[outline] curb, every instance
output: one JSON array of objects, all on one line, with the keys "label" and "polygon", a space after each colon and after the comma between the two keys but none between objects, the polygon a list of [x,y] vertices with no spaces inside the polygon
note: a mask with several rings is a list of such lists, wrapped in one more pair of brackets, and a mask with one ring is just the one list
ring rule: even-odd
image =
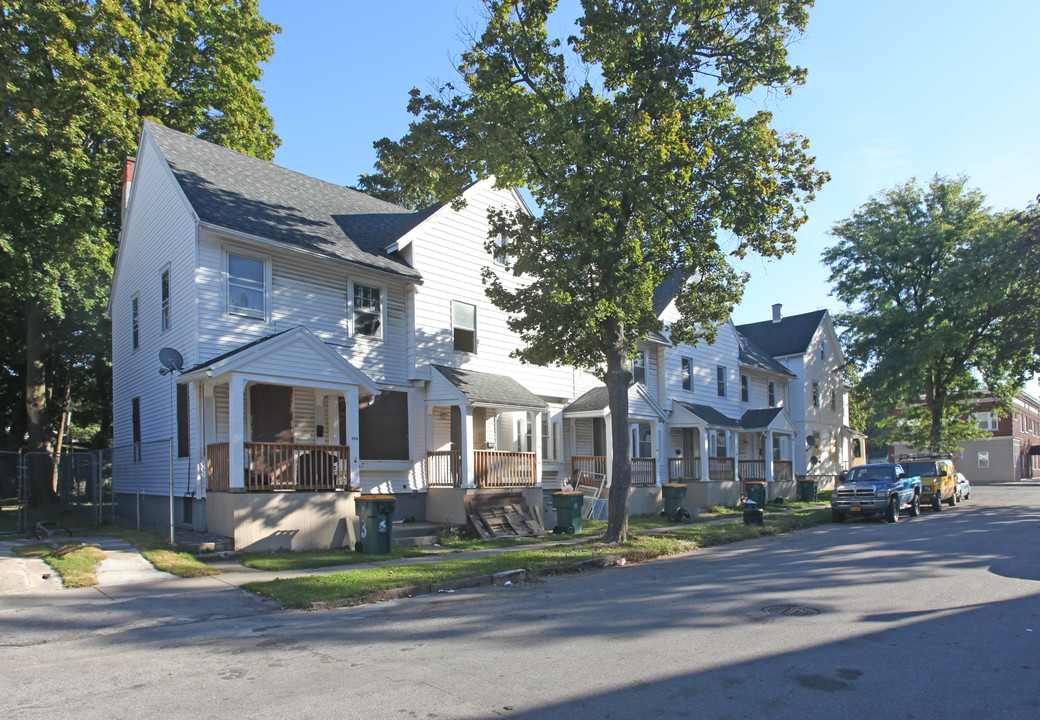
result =
[{"label": "curb", "polygon": [[400,599],[422,595],[428,595],[486,586],[506,587],[557,575],[583,572],[626,565],[629,561],[626,555],[607,555],[564,566],[531,570],[520,568],[487,575],[474,576],[440,583],[394,588],[351,599],[332,601],[317,601],[310,603],[309,610],[328,610],[390,600]]}]

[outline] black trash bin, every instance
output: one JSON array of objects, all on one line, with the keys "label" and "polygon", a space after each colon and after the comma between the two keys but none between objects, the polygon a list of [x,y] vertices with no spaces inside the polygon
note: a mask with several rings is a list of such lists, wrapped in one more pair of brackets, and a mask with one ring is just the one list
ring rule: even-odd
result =
[{"label": "black trash bin", "polygon": [[582,532],[582,515],[584,495],[581,491],[561,491],[553,493],[552,502],[557,514],[557,523],[553,530],[554,534],[573,534]]},{"label": "black trash bin", "polygon": [[766,503],[766,483],[762,481],[745,481],[744,486],[746,500],[755,502],[762,509]]},{"label": "black trash bin", "polygon": [[797,481],[799,498],[802,502],[817,502],[817,485],[815,480],[809,479],[802,479]]},{"label": "black trash bin", "polygon": [[360,552],[367,554],[386,554],[390,552],[392,547],[392,524],[396,499],[391,495],[360,495],[355,499],[356,505],[356,511],[360,521]]}]

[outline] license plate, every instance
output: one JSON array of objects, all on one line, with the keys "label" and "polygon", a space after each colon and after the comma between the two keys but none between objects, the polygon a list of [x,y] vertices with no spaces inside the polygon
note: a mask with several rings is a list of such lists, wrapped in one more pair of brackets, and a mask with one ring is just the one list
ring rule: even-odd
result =
[{"label": "license plate", "polygon": [[856,512],[861,511],[861,507],[857,506],[854,506],[849,508],[851,512]]}]

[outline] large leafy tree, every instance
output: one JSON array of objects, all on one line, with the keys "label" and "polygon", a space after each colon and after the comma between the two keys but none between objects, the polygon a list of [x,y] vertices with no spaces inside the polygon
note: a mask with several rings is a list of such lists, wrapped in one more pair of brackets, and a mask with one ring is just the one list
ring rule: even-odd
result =
[{"label": "large leafy tree", "polygon": [[22,413],[9,418],[16,445],[26,435],[29,449],[48,450],[53,438],[51,416],[63,394],[54,388],[75,377],[76,393],[94,395],[84,404],[98,413],[102,435],[108,431],[108,329],[104,314],[117,236],[124,159],[133,154],[143,116],[269,160],[279,143],[259,89],[253,84],[261,75],[260,65],[272,55],[275,26],[260,18],[255,0],[1,0],[0,7],[0,283],[5,311],[3,336],[13,341],[4,348],[5,394],[10,393],[13,378],[20,376]]},{"label": "large leafy tree", "polygon": [[838,318],[849,329],[842,335],[850,357],[864,365],[863,388],[888,415],[882,426],[892,441],[903,441],[918,449],[949,451],[980,433],[970,416],[972,401],[986,391],[1007,405],[1029,375],[1040,370],[1040,294],[1037,289],[1040,266],[1036,213],[994,213],[978,190],[968,188],[966,178],[935,177],[925,188],[913,181],[881,193],[831,229],[838,243],[824,252],[823,259],[830,267],[837,297],[853,309]]},{"label": "large leafy tree", "polygon": [[486,0],[487,26],[461,58],[459,87],[447,86],[434,96],[413,90],[410,109],[418,118],[401,141],[380,140],[376,175],[363,179],[363,186],[402,189],[405,200],[453,199],[472,178],[495,176],[500,186],[527,187],[540,211],[535,215],[504,210],[491,212],[492,234],[507,239],[511,273],[524,279],[520,290],[489,273],[484,279],[492,302],[511,313],[510,326],[523,338],[520,359],[536,363],[560,362],[598,370],[607,385],[612,423],[613,462],[610,519],[605,537],[609,543],[626,537],[630,478],[628,411],[629,359],[639,339],[662,327],[651,306],[654,287],[675,276],[692,280],[679,286],[676,302],[683,318],[670,329],[673,342],[710,338],[740,298],[746,277],[730,266],[728,255],[743,257],[749,250],[774,258],[794,249],[794,231],[805,219],[804,205],[826,179],[807,154],[807,140],[774,132],[768,112],[741,113],[737,101],[753,92],[786,91],[804,81],[805,70],[788,64],[786,46],[805,27],[810,0],[584,0],[573,37],[553,38],[547,26],[558,6],[555,0]]}]

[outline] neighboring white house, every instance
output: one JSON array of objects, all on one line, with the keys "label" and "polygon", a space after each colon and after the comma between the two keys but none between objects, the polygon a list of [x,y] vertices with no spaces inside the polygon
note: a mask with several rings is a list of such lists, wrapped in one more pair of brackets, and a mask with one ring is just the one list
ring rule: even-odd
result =
[{"label": "neighboring white house", "polygon": [[804,441],[794,455],[794,471],[798,476],[836,477],[853,465],[864,463],[865,437],[849,428],[848,388],[842,374],[846,362],[828,310],[821,310],[783,318],[781,304],[774,304],[771,320],[737,326],[738,333],[756,344],[794,374],[788,397],[788,410],[799,435]]},{"label": "neighboring white house", "polygon": [[[487,245],[489,207],[527,210],[518,194],[485,180],[468,187],[461,211],[444,204],[416,212],[145,122],[135,166],[130,166],[120,245],[112,288],[114,433],[117,450],[130,448],[131,463],[119,463],[114,483],[121,516],[139,513],[149,525],[166,523],[172,471],[176,523],[233,537],[236,547],[336,547],[353,541],[357,492],[395,494],[398,517],[464,523],[464,496],[476,493],[521,492],[538,508],[544,491],[559,488],[579,470],[609,475],[609,417],[605,389],[592,373],[567,367],[526,365],[509,356],[520,341],[485,295],[480,274],[487,268],[516,283]],[[712,345],[673,347],[664,334],[641,342],[630,393],[635,512],[656,511],[662,484],[670,479],[713,486],[702,502],[738,499],[740,478],[789,483],[798,468],[805,431],[794,414],[801,370],[781,364],[727,322]],[[180,372],[160,375],[159,351],[171,347],[184,359]],[[676,313],[666,286],[654,299],[665,325]]]}]

